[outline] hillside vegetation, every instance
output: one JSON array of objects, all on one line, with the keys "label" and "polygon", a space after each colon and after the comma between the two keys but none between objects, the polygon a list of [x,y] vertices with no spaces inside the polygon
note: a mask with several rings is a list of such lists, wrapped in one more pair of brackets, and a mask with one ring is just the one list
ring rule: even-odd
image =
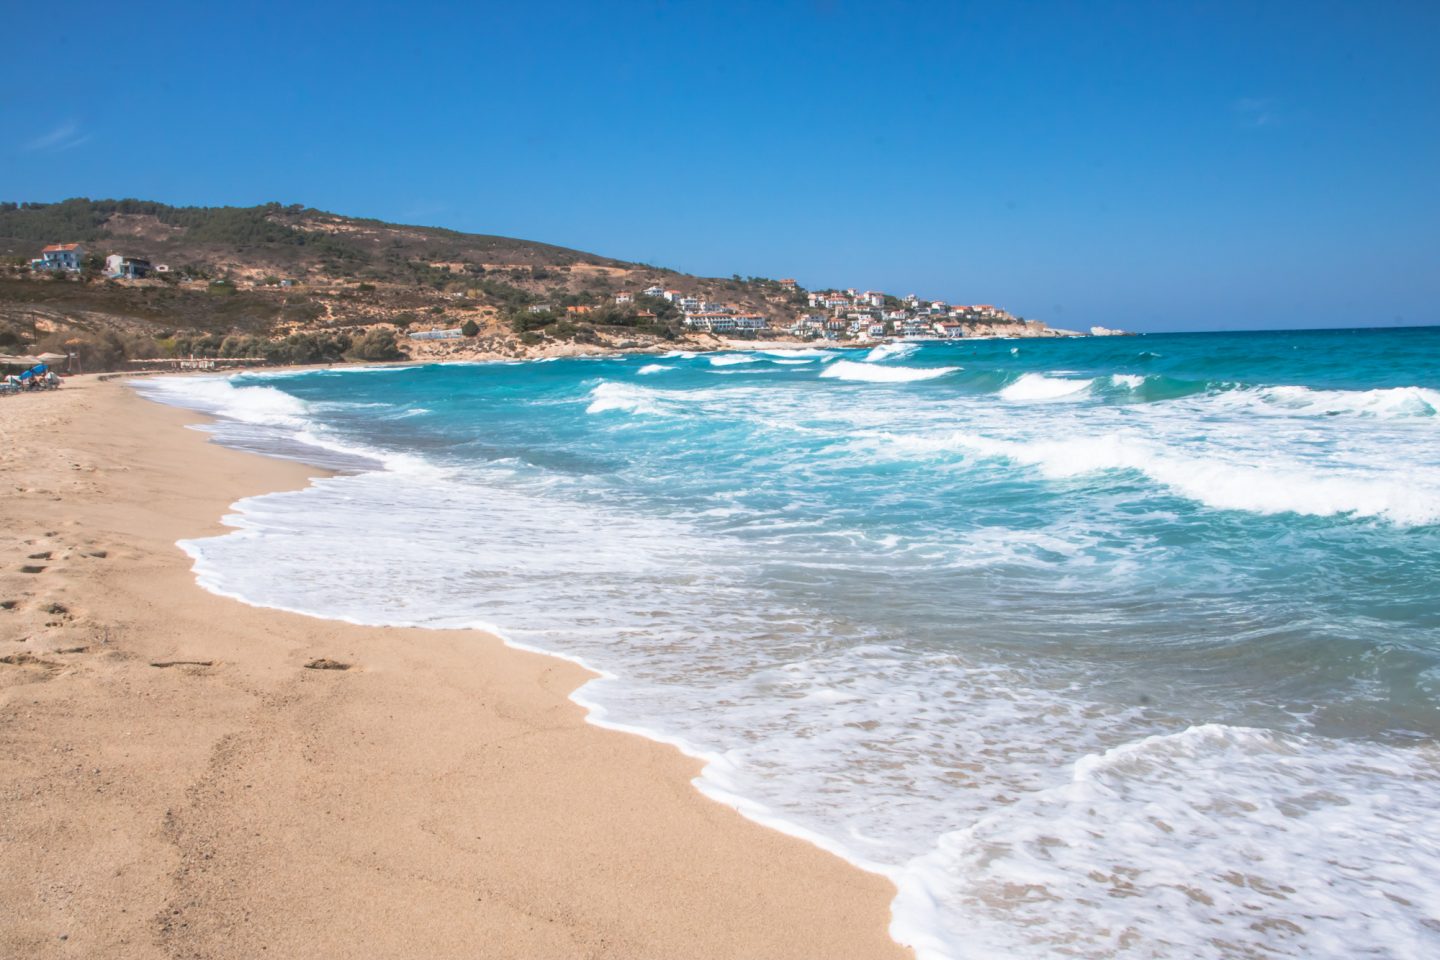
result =
[{"label": "hillside vegetation", "polygon": [[[346,217],[297,205],[268,204],[252,207],[176,207],[150,201],[70,199],[60,203],[0,203],[0,353],[65,348],[81,354],[88,367],[124,365],[129,359],[177,355],[265,357],[277,361],[334,359],[394,351],[396,337],[411,354],[422,357],[464,354],[523,355],[571,344],[631,347],[690,340],[670,302],[641,297],[617,307],[613,295],[657,285],[789,322],[804,301],[764,278],[703,278],[532,241]],[[49,243],[84,243],[87,268],[79,274],[33,274],[26,265]],[[141,258],[169,269],[142,280],[105,280],[100,271],[107,254]],[[461,341],[411,341],[405,331],[462,327],[469,335]]]}]

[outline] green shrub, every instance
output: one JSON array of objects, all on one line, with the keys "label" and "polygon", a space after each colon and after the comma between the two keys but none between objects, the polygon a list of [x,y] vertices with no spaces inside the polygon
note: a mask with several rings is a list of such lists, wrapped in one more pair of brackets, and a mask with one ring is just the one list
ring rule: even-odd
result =
[{"label": "green shrub", "polygon": [[406,359],[406,354],[398,347],[394,331],[373,328],[354,344],[347,355],[350,359],[361,361],[385,361]]}]

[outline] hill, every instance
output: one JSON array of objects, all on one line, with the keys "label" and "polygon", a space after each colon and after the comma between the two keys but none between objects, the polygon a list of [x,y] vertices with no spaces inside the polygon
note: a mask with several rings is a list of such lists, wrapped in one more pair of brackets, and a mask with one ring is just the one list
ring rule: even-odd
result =
[{"label": "hill", "polygon": [[[803,297],[763,278],[703,278],[539,242],[347,217],[306,207],[273,203],[252,207],[176,207],[144,200],[93,200],[78,198],[56,203],[0,203],[0,353],[63,347],[80,350],[89,367],[122,365],[129,359],[180,354],[261,356],[279,361],[395,356],[395,338],[415,357],[466,355],[518,356],[573,348],[702,345],[706,337],[686,331],[673,304],[637,294],[655,285],[787,323],[804,307]],[[31,272],[27,265],[47,244],[79,242],[86,248],[85,268],[77,274]],[[101,276],[102,258],[113,253],[165,267],[144,279],[116,280]],[[462,327],[476,335],[461,341],[414,341],[404,332]],[[614,302],[620,291],[636,295],[629,305]]]}]

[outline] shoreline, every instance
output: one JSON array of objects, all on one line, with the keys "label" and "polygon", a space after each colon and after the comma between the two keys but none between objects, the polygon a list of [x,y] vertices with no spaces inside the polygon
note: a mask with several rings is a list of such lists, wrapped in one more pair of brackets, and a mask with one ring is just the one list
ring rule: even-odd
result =
[{"label": "shoreline", "polygon": [[[15,955],[251,956],[271,946],[290,956],[663,956],[870,957],[911,955],[886,936],[893,885],[805,842],[757,824],[694,788],[701,761],[650,739],[617,733],[570,696],[594,675],[563,657],[528,652],[479,632],[363,627],[241,604],[201,589],[176,541],[221,533],[224,508],[243,496],[305,486],[321,468],[221,447],[188,427],[206,418],[141,398],[124,384],[70,377],[64,390],[0,406],[5,443],[0,459],[14,492],[0,508],[10,562],[0,577],[0,626],[0,725],[5,737],[0,899],[11,918],[0,944]],[[305,669],[320,660],[344,662],[350,669]]]}]

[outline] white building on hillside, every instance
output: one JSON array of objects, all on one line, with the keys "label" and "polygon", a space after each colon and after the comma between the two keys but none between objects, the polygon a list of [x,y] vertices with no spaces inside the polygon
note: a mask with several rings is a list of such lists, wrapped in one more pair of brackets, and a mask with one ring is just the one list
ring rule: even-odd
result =
[{"label": "white building on hillside", "polygon": [[81,243],[70,243],[68,244],[52,244],[43,248],[41,257],[30,261],[31,270],[62,270],[70,272],[80,272],[86,252]]}]

